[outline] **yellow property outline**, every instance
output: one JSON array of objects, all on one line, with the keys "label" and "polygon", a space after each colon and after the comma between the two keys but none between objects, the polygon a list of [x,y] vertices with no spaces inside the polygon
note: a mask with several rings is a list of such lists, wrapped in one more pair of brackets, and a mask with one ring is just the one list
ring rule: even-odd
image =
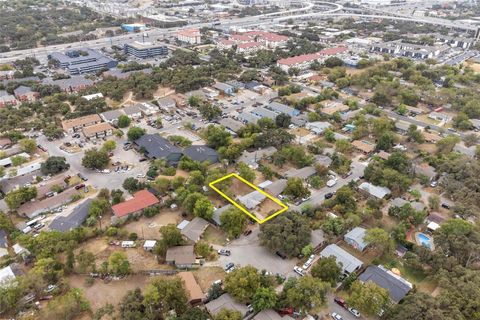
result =
[{"label": "yellow property outline", "polygon": [[[209,186],[224,198],[234,205],[236,207],[253,219],[260,224],[261,224],[288,210],[289,207],[283,203],[278,199],[267,193],[235,173],[232,173],[225,176],[214,181],[209,183]],[[267,197],[283,208],[262,220],[259,220],[255,215],[251,213],[216,187],[214,185],[217,183],[232,177],[235,177],[241,181]]]}]

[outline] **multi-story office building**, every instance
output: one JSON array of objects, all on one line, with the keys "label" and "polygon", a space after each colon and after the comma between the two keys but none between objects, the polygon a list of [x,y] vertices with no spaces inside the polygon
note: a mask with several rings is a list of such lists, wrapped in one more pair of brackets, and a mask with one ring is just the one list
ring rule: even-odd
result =
[{"label": "multi-story office building", "polygon": [[98,51],[88,48],[83,48],[85,49],[69,50],[64,53],[58,52],[49,53],[48,58],[57,62],[60,68],[67,69],[72,74],[80,74],[96,72],[105,69],[109,69],[115,67],[118,62],[105,56]]},{"label": "multi-story office building", "polygon": [[168,55],[168,47],[164,44],[157,44],[150,42],[135,42],[128,44],[124,44],[124,52],[127,54],[132,55],[138,58],[149,58],[155,56],[164,55]]}]

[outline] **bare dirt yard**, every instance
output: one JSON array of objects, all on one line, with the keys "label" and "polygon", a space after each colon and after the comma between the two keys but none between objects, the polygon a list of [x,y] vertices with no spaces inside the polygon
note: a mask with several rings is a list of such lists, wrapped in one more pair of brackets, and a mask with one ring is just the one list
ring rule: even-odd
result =
[{"label": "bare dirt yard", "polygon": [[174,224],[177,225],[182,219],[180,210],[172,210],[168,209],[163,211],[157,215],[151,218],[141,217],[138,221],[134,221],[130,222],[122,227],[130,233],[137,233],[138,237],[142,239],[159,239],[160,235],[159,231],[160,227],[170,224]]},{"label": "bare dirt yard", "polygon": [[224,280],[226,274],[225,273],[222,268],[218,267],[204,267],[193,271],[193,273],[195,278],[199,284],[201,288],[204,293],[207,293],[213,282],[217,280]]},{"label": "bare dirt yard", "polygon": [[100,279],[96,279],[92,286],[86,286],[85,283],[86,276],[74,275],[68,278],[70,286],[82,289],[91,306],[93,312],[100,308],[108,303],[115,305],[118,305],[123,297],[128,291],[133,290],[138,287],[143,290],[146,286],[154,277],[143,275],[133,275],[120,280],[116,280],[106,283]]}]

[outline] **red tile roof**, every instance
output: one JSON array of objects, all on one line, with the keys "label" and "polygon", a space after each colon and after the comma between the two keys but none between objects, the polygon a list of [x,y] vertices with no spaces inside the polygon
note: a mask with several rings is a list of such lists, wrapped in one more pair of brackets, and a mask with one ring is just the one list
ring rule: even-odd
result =
[{"label": "red tile roof", "polygon": [[245,49],[246,48],[256,47],[261,46],[261,43],[257,42],[247,42],[249,43],[245,43],[239,44],[237,48]]},{"label": "red tile roof", "polygon": [[322,55],[335,55],[341,53],[342,53],[348,50],[348,48],[346,47],[332,47],[334,48],[329,48],[322,50],[319,52],[318,53]]},{"label": "red tile roof", "polygon": [[146,190],[142,190],[137,192],[133,196],[133,198],[118,204],[112,206],[112,210],[114,214],[118,217],[123,217],[159,203],[159,201],[153,194]]},{"label": "red tile roof", "polygon": [[229,40],[225,39],[221,39],[220,41],[219,39],[219,44],[230,45],[232,45],[236,42]]},{"label": "red tile roof", "polygon": [[199,36],[200,34],[200,33],[199,29],[195,28],[190,28],[192,29],[187,29],[179,30],[177,33],[177,35],[181,35],[183,36],[190,37]]},{"label": "red tile roof", "polygon": [[245,35],[239,34],[235,34],[230,36],[230,40],[235,41],[252,41],[252,37]]},{"label": "red tile roof", "polygon": [[287,41],[289,38],[287,36],[279,35],[274,33],[262,31],[250,31],[243,34],[252,38],[257,37],[261,40],[265,40],[273,42],[280,42]]}]

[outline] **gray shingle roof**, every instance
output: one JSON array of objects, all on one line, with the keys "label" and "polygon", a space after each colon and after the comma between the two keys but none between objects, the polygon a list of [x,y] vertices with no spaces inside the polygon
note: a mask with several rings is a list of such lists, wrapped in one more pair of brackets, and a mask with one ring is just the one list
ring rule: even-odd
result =
[{"label": "gray shingle roof", "polygon": [[412,284],[407,281],[399,276],[392,273],[380,266],[375,266],[371,265],[359,276],[359,280],[363,282],[371,281],[388,291],[392,300],[397,303],[405,297],[412,288]]},{"label": "gray shingle roof", "polygon": [[213,214],[212,220],[219,226],[221,225],[221,221],[220,218],[223,213],[227,210],[233,206],[230,204],[228,204],[215,210]]},{"label": "gray shingle roof", "polygon": [[218,156],[217,152],[213,149],[206,146],[203,146],[193,145],[189,147],[184,149],[184,155],[188,157],[193,160],[201,162],[207,161],[212,164],[218,162]]},{"label": "gray shingle roof", "polygon": [[341,264],[343,272],[351,273],[359,269],[364,263],[346,251],[335,244],[331,244],[326,247],[320,253],[320,257],[328,257],[332,256],[336,258],[337,264]]},{"label": "gray shingle roof", "polygon": [[186,225],[181,231],[182,235],[183,235],[194,242],[198,241],[205,230],[208,227],[209,223],[205,220],[204,219],[199,217],[196,217]]},{"label": "gray shingle roof", "polygon": [[227,309],[239,311],[241,313],[242,317],[245,316],[248,310],[245,304],[239,303],[234,300],[228,293],[223,294],[223,295],[216,299],[211,301],[205,305],[206,308],[210,314],[215,316],[218,313],[223,309]]},{"label": "gray shingle roof", "polygon": [[56,230],[62,232],[64,232],[80,227],[88,216],[88,212],[93,199],[88,199],[76,207],[75,207],[71,213],[67,216],[60,216],[54,219],[49,226],[49,230]]},{"label": "gray shingle roof", "polygon": [[162,137],[158,134],[145,134],[134,142],[140,147],[144,147],[147,152],[147,155],[151,158],[161,159],[162,158],[168,158],[172,156],[179,159],[182,155],[182,151],[178,148],[174,146],[166,139]]},{"label": "gray shingle roof", "polygon": [[2,229],[0,229],[0,248],[7,248],[7,241],[6,236],[7,238],[7,233]]},{"label": "gray shingle roof", "polygon": [[368,244],[364,239],[366,233],[366,229],[360,227],[356,227],[347,233],[344,237],[345,241],[356,248],[362,251],[363,251],[365,247],[367,247]]}]

